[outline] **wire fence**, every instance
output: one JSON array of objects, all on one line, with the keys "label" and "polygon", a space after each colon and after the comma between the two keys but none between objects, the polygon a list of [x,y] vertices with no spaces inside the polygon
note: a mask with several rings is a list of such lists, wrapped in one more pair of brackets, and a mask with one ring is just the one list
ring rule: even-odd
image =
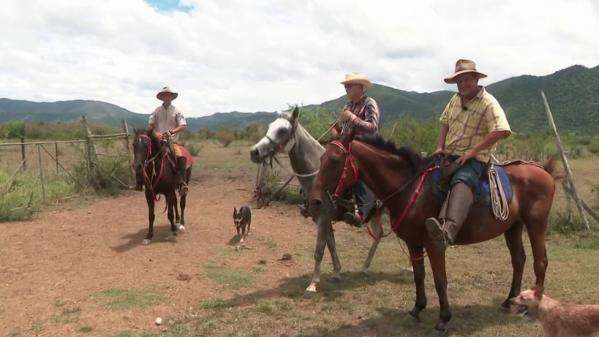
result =
[{"label": "wire fence", "polygon": [[133,184],[133,177],[130,168],[132,158],[131,137],[127,123],[123,121],[122,132],[95,136],[90,130],[86,118],[82,116],[81,125],[86,135],[85,139],[28,141],[23,138],[13,141],[0,144],[0,220],[14,220],[28,217],[42,205],[58,203],[75,195],[91,191],[113,193],[123,189],[130,189]]}]

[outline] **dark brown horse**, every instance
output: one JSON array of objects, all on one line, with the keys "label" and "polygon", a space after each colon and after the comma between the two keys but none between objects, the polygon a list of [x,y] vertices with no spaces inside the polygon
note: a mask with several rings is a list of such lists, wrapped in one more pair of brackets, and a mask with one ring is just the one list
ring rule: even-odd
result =
[{"label": "dark brown horse", "polygon": [[[180,201],[180,217],[177,205],[177,199],[176,190],[179,183],[179,179],[174,157],[171,153],[169,144],[165,141],[157,139],[152,133],[145,130],[135,130],[135,138],[133,143],[134,159],[133,166],[136,176],[136,189],[141,190],[144,186],[146,199],[148,206],[148,211],[149,225],[148,232],[142,244],[149,244],[153,236],[153,227],[155,216],[155,202],[159,200],[159,195],[164,195],[166,203],[167,214],[173,235],[176,235],[178,230],[185,231],[185,217],[186,195],[181,196]],[[189,179],[191,174],[191,167],[186,170],[186,183],[189,183]]]},{"label": "dark brown horse", "polygon": [[[389,210],[396,234],[407,243],[413,265],[416,290],[416,302],[409,314],[418,320],[419,314],[426,306],[424,280],[425,274],[423,258],[425,249],[429,259],[440,304],[440,315],[435,328],[439,333],[445,333],[451,315],[447,293],[447,283],[445,259],[445,251],[438,248],[428,237],[424,225],[424,219],[439,215],[441,202],[433,193],[433,181],[425,177],[432,171],[433,158],[423,158],[408,148],[399,148],[378,136],[371,136],[344,143],[335,141],[328,144],[322,157],[319,175],[310,195],[311,210],[316,213],[325,198],[331,199],[334,192],[349,187],[359,176],[384,204]],[[522,237],[522,232],[525,225],[529,236],[534,257],[534,270],[537,287],[543,288],[547,263],[545,236],[555,188],[552,164],[544,167],[531,164],[505,166],[513,187],[514,196],[509,206],[510,215],[507,221],[497,221],[489,208],[476,205],[471,209],[467,220],[459,234],[456,243],[460,245],[471,244],[489,240],[503,234],[511,255],[513,270],[512,284],[507,298],[501,307],[508,308],[510,299],[519,295],[525,259]],[[420,185],[422,194],[415,193]],[[402,217],[401,223],[396,222]]]}]

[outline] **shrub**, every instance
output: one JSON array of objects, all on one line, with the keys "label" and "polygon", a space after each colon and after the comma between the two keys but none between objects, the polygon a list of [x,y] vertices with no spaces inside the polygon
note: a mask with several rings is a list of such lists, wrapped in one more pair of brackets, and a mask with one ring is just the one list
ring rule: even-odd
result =
[{"label": "shrub", "polygon": [[215,133],[215,138],[220,142],[223,147],[228,147],[235,139],[235,135],[233,131],[229,129],[222,129]]}]

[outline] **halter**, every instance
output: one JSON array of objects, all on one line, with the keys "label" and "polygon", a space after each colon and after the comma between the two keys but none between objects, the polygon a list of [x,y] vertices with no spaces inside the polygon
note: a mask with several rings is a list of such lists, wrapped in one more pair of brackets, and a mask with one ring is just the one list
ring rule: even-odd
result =
[{"label": "halter", "polygon": [[[267,135],[263,136],[273,145],[275,152],[270,155],[271,159],[274,159],[279,165],[279,166],[285,170],[287,170],[279,161],[275,155],[276,152],[281,152],[288,153],[294,148],[296,144],[295,133],[297,129],[295,124],[292,124],[291,137],[284,144],[280,144]],[[299,178],[307,178],[315,176],[319,173],[319,168],[313,172],[304,174],[298,173],[292,170],[293,175]]]},{"label": "halter", "polygon": [[[352,154],[351,151],[351,143],[348,144],[347,148],[339,141],[335,140],[330,143],[338,147],[342,150],[345,155],[345,161],[342,173],[339,179],[334,193],[334,197],[339,198],[343,193],[346,189],[356,184],[358,180],[359,176],[359,172]],[[348,181],[350,173],[352,174],[351,176],[352,180]]]}]

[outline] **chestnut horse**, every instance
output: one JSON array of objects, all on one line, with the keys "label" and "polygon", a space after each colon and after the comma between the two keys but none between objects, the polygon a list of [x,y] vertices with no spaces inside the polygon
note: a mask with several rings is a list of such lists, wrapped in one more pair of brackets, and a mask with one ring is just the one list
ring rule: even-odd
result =
[{"label": "chestnut horse", "polygon": [[[422,158],[412,150],[404,147],[397,149],[394,144],[377,135],[360,137],[350,142],[333,141],[326,146],[321,161],[320,171],[310,195],[311,210],[316,212],[325,199],[333,199],[331,195],[352,186],[359,176],[389,210],[395,234],[407,243],[414,272],[414,280],[416,288],[416,299],[414,307],[408,314],[419,321],[419,313],[426,307],[424,257],[425,249],[433,272],[435,287],[439,298],[440,314],[435,328],[440,334],[444,334],[451,317],[447,291],[445,251],[438,248],[428,236],[424,224],[425,218],[438,216],[442,202],[433,192],[434,182],[426,177],[435,169],[433,158]],[[504,166],[513,186],[513,198],[509,205],[510,217],[505,221],[497,221],[488,207],[474,204],[455,244],[464,245],[486,241],[503,234],[511,255],[513,274],[511,288],[507,298],[502,304],[503,309],[509,307],[510,299],[517,296],[520,291],[525,259],[525,253],[522,240],[522,232],[525,225],[529,236],[534,257],[534,270],[537,288],[543,288],[547,263],[545,237],[555,189],[552,160],[543,167],[529,163],[516,164]]]},{"label": "chestnut horse", "polygon": [[[150,132],[136,129],[133,144],[134,161],[132,165],[136,175],[136,189],[141,190],[143,185],[145,191],[145,195],[148,206],[148,233],[142,242],[145,246],[150,243],[153,236],[153,228],[155,216],[155,202],[159,200],[160,193],[165,196],[168,219],[170,223],[173,235],[176,235],[178,230],[185,231],[185,219],[186,195],[180,197],[180,208],[181,214],[179,217],[179,211],[177,207],[177,199],[176,190],[179,183],[179,179],[174,157],[170,153],[170,147],[168,143],[158,139]],[[186,183],[189,183],[189,179],[191,174],[191,167],[186,170]]]}]

